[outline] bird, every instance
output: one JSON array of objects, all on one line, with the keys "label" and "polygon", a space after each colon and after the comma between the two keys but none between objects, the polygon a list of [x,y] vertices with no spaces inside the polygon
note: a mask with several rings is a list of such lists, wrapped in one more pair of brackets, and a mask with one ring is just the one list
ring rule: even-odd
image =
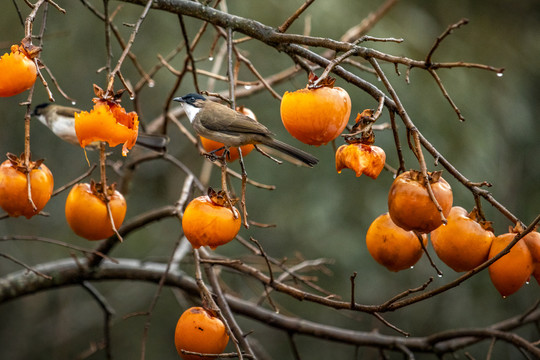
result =
[{"label": "bird", "polygon": [[180,102],[194,130],[198,135],[224,144],[226,148],[253,144],[257,150],[266,155],[257,145],[263,145],[276,150],[283,155],[285,159],[291,158],[299,161],[303,165],[312,167],[318,163],[318,159],[308,153],[274,138],[274,134],[264,125],[241,113],[225,105],[213,101],[207,100],[204,96],[194,93],[190,93],[181,97],[175,97],[173,101]]},{"label": "bird", "polygon": [[[51,130],[54,134],[63,140],[74,145],[80,146],[75,130],[75,124],[74,113],[83,111],[77,108],[59,105],[52,103],[43,103],[34,108],[32,115]],[[169,140],[167,136],[163,135],[139,133],[137,139],[136,144],[158,152],[165,152]],[[97,144],[91,144],[88,148],[97,148]]]}]

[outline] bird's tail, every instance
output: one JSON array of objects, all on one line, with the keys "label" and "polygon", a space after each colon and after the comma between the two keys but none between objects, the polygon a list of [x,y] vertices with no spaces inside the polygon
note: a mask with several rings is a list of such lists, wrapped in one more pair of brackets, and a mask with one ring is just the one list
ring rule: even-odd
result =
[{"label": "bird's tail", "polygon": [[278,156],[294,164],[307,166],[312,167],[317,164],[319,160],[310,154],[306,152],[287,144],[275,139],[271,139],[268,141],[266,141],[261,144],[269,148],[277,150],[279,152]]},{"label": "bird's tail", "polygon": [[162,152],[166,152],[166,147],[169,141],[168,137],[164,135],[155,134],[139,133],[137,139],[136,144],[155,151]]}]

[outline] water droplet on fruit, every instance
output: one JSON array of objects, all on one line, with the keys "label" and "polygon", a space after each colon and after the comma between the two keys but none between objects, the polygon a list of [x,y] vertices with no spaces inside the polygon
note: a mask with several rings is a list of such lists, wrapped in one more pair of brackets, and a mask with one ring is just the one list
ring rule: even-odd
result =
[{"label": "water droplet on fruit", "polygon": [[411,266],[410,269],[414,269],[414,266]]},{"label": "water droplet on fruit", "polygon": [[531,284],[530,283],[530,281],[528,280],[524,283],[527,285]]},{"label": "water droplet on fruit", "polygon": [[502,72],[498,72],[497,75],[497,77],[503,77],[503,73]]},{"label": "water droplet on fruit", "polygon": [[503,299],[506,299],[508,297],[506,296],[502,296]]}]

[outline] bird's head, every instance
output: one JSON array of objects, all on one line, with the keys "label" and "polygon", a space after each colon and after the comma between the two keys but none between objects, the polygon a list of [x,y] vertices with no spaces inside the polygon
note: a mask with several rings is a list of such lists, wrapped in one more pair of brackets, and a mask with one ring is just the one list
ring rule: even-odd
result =
[{"label": "bird's head", "polygon": [[199,94],[191,93],[181,97],[177,97],[172,100],[175,101],[180,102],[184,109],[191,123],[197,114],[201,109],[202,109],[206,102],[206,98]]},{"label": "bird's head", "polygon": [[52,104],[48,103],[44,103],[37,105],[34,109],[32,115],[36,117],[39,121],[46,125],[47,125],[46,117],[49,112],[51,108],[50,108]]}]

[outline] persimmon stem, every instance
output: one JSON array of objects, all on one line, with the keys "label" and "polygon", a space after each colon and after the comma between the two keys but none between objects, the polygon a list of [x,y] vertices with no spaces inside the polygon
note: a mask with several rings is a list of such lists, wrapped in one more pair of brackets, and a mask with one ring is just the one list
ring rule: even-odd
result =
[{"label": "persimmon stem", "polygon": [[442,271],[437,267],[428,251],[424,244],[422,234],[416,231],[414,231],[414,232],[418,239],[420,243],[421,247],[423,251],[426,255],[429,261],[431,266],[435,269],[436,272],[439,277],[442,277],[443,275]]},{"label": "persimmon stem", "polygon": [[241,168],[241,199],[240,203],[242,208],[244,225],[246,229],[249,228],[248,217],[246,205],[246,190],[247,178],[247,174],[243,160],[243,157],[241,147],[238,147],[239,159],[240,164]]}]

